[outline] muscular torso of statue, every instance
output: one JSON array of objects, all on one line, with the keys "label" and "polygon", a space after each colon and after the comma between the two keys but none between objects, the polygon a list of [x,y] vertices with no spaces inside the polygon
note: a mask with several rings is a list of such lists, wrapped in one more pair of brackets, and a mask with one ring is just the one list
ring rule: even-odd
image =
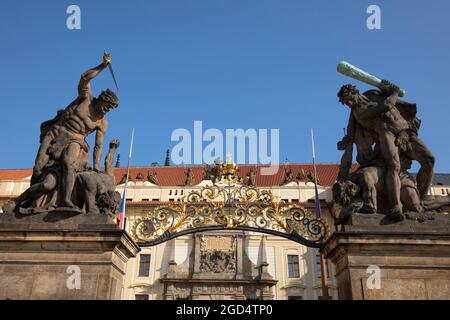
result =
[{"label": "muscular torso of statue", "polygon": [[86,136],[95,131],[99,129],[105,131],[108,124],[106,119],[103,115],[99,117],[98,112],[94,111],[94,107],[90,98],[86,97],[87,98],[81,98],[79,104],[74,108],[67,111],[63,118],[61,125],[69,131],[75,134]]},{"label": "muscular torso of statue", "polygon": [[368,100],[361,100],[359,105],[352,107],[352,112],[357,122],[366,129],[371,130],[379,134],[383,132],[388,131],[395,135],[404,130],[409,129],[409,124],[403,117],[398,109],[389,101],[387,99],[380,96],[371,95],[370,99],[363,95]]}]

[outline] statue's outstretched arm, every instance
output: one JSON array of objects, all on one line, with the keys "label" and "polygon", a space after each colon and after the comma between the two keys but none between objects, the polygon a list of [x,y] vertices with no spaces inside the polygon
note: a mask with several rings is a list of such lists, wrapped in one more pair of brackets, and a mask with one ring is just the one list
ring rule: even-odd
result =
[{"label": "statue's outstretched arm", "polygon": [[113,176],[114,176],[113,170],[114,172],[113,162],[115,154],[116,151],[120,144],[120,141],[116,139],[111,141],[110,140],[109,149],[109,150],[106,157],[105,158],[105,171],[108,175]]},{"label": "statue's outstretched arm", "polygon": [[337,178],[337,181],[340,181],[347,180],[350,172],[353,160],[353,144],[349,144],[346,148],[344,153],[342,157],[341,156],[341,161],[339,170]]},{"label": "statue's outstretched arm", "polygon": [[345,150],[349,144],[353,144],[354,143],[355,131],[355,121],[356,121],[352,113],[350,113],[346,133],[342,140],[337,143],[337,146],[338,150]]},{"label": "statue's outstretched arm", "polygon": [[103,62],[97,66],[93,68],[88,70],[81,75],[80,80],[78,86],[78,95],[81,97],[90,97],[91,95],[90,81],[94,78],[107,67],[111,60],[111,55],[107,53],[105,53],[103,57]]},{"label": "statue's outstretched arm", "polygon": [[93,167],[94,171],[100,171],[100,166],[99,166],[103,148],[104,135],[105,135],[107,129],[107,125],[106,121],[104,122],[102,126],[97,129],[95,139],[95,144],[93,154],[94,165]]}]

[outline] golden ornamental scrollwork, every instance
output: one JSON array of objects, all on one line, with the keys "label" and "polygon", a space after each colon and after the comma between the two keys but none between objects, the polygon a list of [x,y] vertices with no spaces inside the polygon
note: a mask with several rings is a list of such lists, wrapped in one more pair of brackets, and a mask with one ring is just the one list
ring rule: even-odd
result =
[{"label": "golden ornamental scrollwork", "polygon": [[311,212],[299,205],[286,203],[273,196],[272,192],[251,186],[241,186],[237,175],[238,167],[228,161],[220,167],[221,176],[219,184],[209,185],[190,192],[184,197],[175,203],[156,207],[144,217],[137,219],[131,228],[131,234],[134,240],[145,247],[158,244],[181,235],[201,231],[223,229],[237,229],[268,233],[284,237],[311,247],[320,247],[329,236],[330,229],[325,219],[317,217]]},{"label": "golden ornamental scrollwork", "polygon": [[318,247],[328,238],[330,229],[325,219],[316,217],[313,213],[298,205],[285,203],[274,198],[270,191],[247,187],[240,187],[233,191],[238,199],[231,204],[223,200],[222,189],[208,186],[202,188],[198,191],[193,191],[180,201],[174,204],[158,206],[144,217],[136,220],[131,229],[132,238],[139,243],[150,245],[158,244],[180,235],[202,230],[223,229],[244,229],[274,234],[290,238],[295,241],[311,246]]}]

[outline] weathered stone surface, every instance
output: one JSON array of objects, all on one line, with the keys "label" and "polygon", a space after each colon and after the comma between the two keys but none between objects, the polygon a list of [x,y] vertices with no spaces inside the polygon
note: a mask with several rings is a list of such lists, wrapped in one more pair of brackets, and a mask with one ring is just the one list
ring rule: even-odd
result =
[{"label": "weathered stone surface", "polygon": [[[122,286],[126,263],[129,258],[135,257],[139,250],[137,246],[126,233],[118,229],[113,220],[104,215],[73,214],[73,212],[59,210],[55,212],[38,214],[19,218],[5,214],[0,215],[0,300],[9,299],[120,299]],[[72,275],[68,266],[78,266],[80,271],[80,289],[71,289],[66,285]]]},{"label": "weathered stone surface", "polygon": [[4,213],[0,215],[0,230],[13,230],[17,229],[24,230],[76,230],[117,230],[117,225],[114,221],[111,216],[104,214],[87,214],[82,211],[75,209],[63,208],[59,208],[55,210],[29,215],[25,215],[18,213]]},{"label": "weathered stone surface", "polygon": [[383,226],[383,230],[397,230],[405,232],[418,230],[430,232],[450,232],[450,214],[447,212],[442,212],[440,213],[435,213],[431,215],[432,219],[428,219],[422,222],[406,219],[402,221],[393,222],[385,214],[367,214],[355,213],[350,216],[343,227],[347,230],[357,230],[357,228],[361,226],[365,228],[370,227],[376,227],[372,230],[380,230],[379,226]]},{"label": "weathered stone surface", "polygon": [[[120,194],[115,191],[115,182],[113,164],[114,155],[120,143],[117,139],[110,141],[109,150],[105,159],[105,171],[100,171],[100,160],[103,149],[104,136],[107,130],[108,124],[106,113],[119,106],[119,100],[116,94],[108,88],[95,99],[91,90],[90,81],[108,67],[112,74],[111,57],[110,53],[104,53],[102,63],[95,67],[88,70],[81,75],[77,88],[78,96],[64,109],[58,110],[55,117],[41,123],[39,140],[40,144],[35,160],[33,171],[29,187],[17,197],[3,206],[3,212],[16,212],[34,214],[38,212],[51,210],[55,208],[76,208],[89,213],[95,213],[114,214],[118,212],[121,200]],[[95,131],[95,146],[93,150],[93,165],[91,170],[89,159],[90,148],[86,140],[89,135]]]},{"label": "weathered stone surface", "polygon": [[[341,226],[339,230],[332,235],[323,250],[327,258],[331,259],[336,265],[336,277],[340,299],[391,299],[395,300],[416,299],[450,299],[450,226],[446,219],[437,219],[421,223],[406,220],[395,224],[383,224],[384,215],[353,214],[350,219],[351,224]],[[376,266],[380,268],[380,288],[370,288],[371,282],[369,278],[374,273],[367,269],[371,266]]]},{"label": "weathered stone surface", "polygon": [[[450,197],[427,197],[433,179],[435,159],[432,153],[418,135],[421,121],[417,117],[417,105],[398,99],[402,92],[398,86],[386,80],[377,81],[378,90],[369,90],[362,93],[352,84],[343,85],[338,93],[339,101],[350,108],[350,115],[345,135],[342,140],[338,142],[337,147],[344,152],[336,182],[333,186],[333,197],[336,203],[342,206],[335,224],[343,224],[349,215],[356,212],[373,213],[381,212],[389,216],[392,221],[401,221],[408,217],[403,212],[409,211],[419,215],[424,212],[431,211],[450,205]],[[421,165],[418,173],[415,178],[408,172],[415,160]],[[354,144],[357,151],[356,160],[360,166],[356,170],[352,170]]]}]

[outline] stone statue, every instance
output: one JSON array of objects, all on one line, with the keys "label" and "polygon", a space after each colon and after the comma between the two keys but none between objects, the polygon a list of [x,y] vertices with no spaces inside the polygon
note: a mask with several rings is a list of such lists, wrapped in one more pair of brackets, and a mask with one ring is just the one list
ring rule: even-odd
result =
[{"label": "stone statue", "polygon": [[119,140],[111,140],[108,153],[105,159],[105,172],[96,172],[91,170],[82,172],[76,175],[76,181],[75,188],[77,195],[77,206],[81,208],[85,207],[85,212],[90,214],[93,213],[109,213],[113,214],[118,211],[121,200],[121,196],[115,189],[115,181],[113,163],[115,152],[120,144]]},{"label": "stone statue", "polygon": [[[111,140],[108,153],[105,159],[105,171],[84,170],[76,173],[74,188],[71,199],[79,209],[83,209],[87,213],[103,213],[114,214],[119,207],[121,199],[120,194],[115,191],[115,181],[113,163],[115,152],[120,144],[118,140]],[[18,207],[21,214],[31,214],[49,211],[58,207],[58,171],[54,169],[46,171],[44,179],[32,185],[18,197],[3,207],[4,212],[12,212]]]},{"label": "stone statue", "polygon": [[126,183],[128,174],[127,173],[123,173],[125,174],[122,174],[122,176],[118,184],[122,184]]},{"label": "stone statue", "polygon": [[[78,174],[88,171],[102,175],[99,164],[103,148],[103,141],[108,124],[105,114],[118,106],[119,100],[114,92],[108,89],[100,94],[97,98],[93,98],[89,82],[94,78],[110,64],[111,58],[110,54],[105,53],[101,64],[94,68],[89,70],[82,74],[78,85],[78,97],[63,110],[59,110],[54,118],[41,124],[40,145],[36,158],[30,187],[14,201],[9,203],[5,207],[5,212],[16,210],[17,205],[24,209],[34,211],[48,210],[58,207],[77,209],[82,209],[73,202],[77,198],[75,187]],[[89,164],[89,147],[85,137],[96,131],[95,144],[93,155],[93,172]]]},{"label": "stone statue", "polygon": [[158,183],[157,177],[157,173],[152,171],[148,171],[147,178],[147,179],[150,183],[155,184],[157,185]]},{"label": "stone statue", "polygon": [[289,183],[295,181],[295,176],[291,168],[286,168],[284,174],[284,176],[282,184],[284,185]]},{"label": "stone statue", "polygon": [[249,171],[244,182],[246,186],[256,186],[256,176],[257,172],[256,168],[254,168],[252,167]]},{"label": "stone statue", "polygon": [[296,180],[299,181],[304,181],[305,183],[306,179],[306,174],[305,174],[303,169],[301,169],[301,170],[297,175]]},{"label": "stone statue", "polygon": [[144,180],[144,174],[143,176],[142,172],[138,172],[138,174],[136,176],[136,180],[140,181]]},{"label": "stone statue", "polygon": [[192,186],[194,184],[194,180],[195,178],[193,172],[191,168],[189,168],[184,172],[185,174],[185,186]]},{"label": "stone statue", "polygon": [[203,180],[212,180],[213,178],[213,174],[214,166],[212,165],[206,165],[203,172]]},{"label": "stone statue", "polygon": [[214,162],[214,164],[208,165],[205,166],[203,180],[211,180],[214,185],[216,183],[216,181],[220,181],[221,177],[220,165],[220,160],[216,159]]},{"label": "stone statue", "polygon": [[[374,213],[385,212],[389,208],[384,200],[386,196],[385,183],[385,179],[386,169],[384,165],[378,166],[374,165],[359,168],[348,176],[346,180],[339,180],[333,187],[333,198],[343,206],[336,224],[343,223],[350,214],[354,213]],[[406,217],[416,220],[423,220],[426,212],[438,209],[444,206],[450,205],[450,196],[438,196],[440,197],[427,196],[421,199],[415,180],[412,175],[408,173],[412,160],[402,157],[400,177],[401,185],[401,199]],[[389,217],[395,221],[396,219],[391,216]]]},{"label": "stone statue", "polygon": [[[320,183],[320,182],[318,178],[319,177],[316,178],[313,171],[308,171],[307,176],[307,177],[309,180],[310,181],[313,183],[321,184]],[[316,180],[317,179],[317,182]]]},{"label": "stone statue", "polygon": [[97,98],[93,98],[90,86],[90,81],[106,68],[111,60],[110,54],[104,54],[102,63],[96,67],[82,74],[78,86],[78,97],[64,110],[60,110],[54,119],[41,123],[41,144],[36,159],[33,171],[32,184],[41,178],[45,169],[57,164],[60,170],[61,184],[61,207],[75,208],[71,200],[71,195],[75,181],[75,173],[84,169],[89,162],[87,158],[89,151],[89,147],[85,139],[92,132],[96,131],[95,145],[93,154],[94,158],[93,171],[99,171],[99,163],[103,148],[103,139],[108,123],[105,117],[106,113],[118,106],[119,101],[115,93],[108,89],[100,94]]},{"label": "stone statue", "polygon": [[[361,94],[352,84],[343,85],[338,94],[339,101],[351,109],[346,135],[338,144],[338,149],[344,151],[336,184],[333,188],[334,199],[344,207],[341,213],[343,217],[352,212],[369,213],[384,213],[394,221],[400,221],[405,218],[404,211],[419,212],[444,205],[446,201],[429,199],[427,195],[433,177],[434,157],[424,143],[418,136],[420,121],[416,116],[416,104],[408,103],[399,99],[400,88],[386,80],[382,80],[381,90],[370,90]],[[417,176],[417,181],[408,173],[412,160],[418,161],[421,167]],[[355,172],[350,173],[352,162],[354,144],[357,151],[356,159],[360,166]]]}]

